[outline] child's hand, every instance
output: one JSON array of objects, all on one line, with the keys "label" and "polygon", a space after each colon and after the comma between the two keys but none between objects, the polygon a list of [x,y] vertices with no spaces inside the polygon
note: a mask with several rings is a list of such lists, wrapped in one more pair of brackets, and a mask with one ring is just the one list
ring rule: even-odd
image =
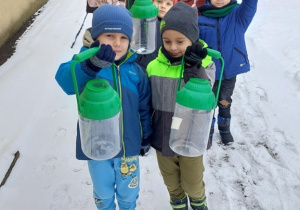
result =
[{"label": "child's hand", "polygon": [[207,51],[205,47],[203,50],[203,45],[199,42],[195,42],[197,43],[193,43],[192,46],[188,46],[185,53],[185,59],[184,57],[185,62],[185,66],[188,67],[192,67],[197,65],[197,67],[200,67],[202,63],[202,59],[206,57],[207,55]]},{"label": "child's hand", "polygon": [[142,139],[142,140],[140,152],[140,155],[143,156],[147,155],[150,149],[151,137],[146,137],[148,138]]},{"label": "child's hand", "polygon": [[[105,68],[111,66],[111,65],[114,61],[114,59],[116,55],[111,46],[109,45],[101,44],[100,50],[96,53],[94,57],[90,58],[91,63],[95,66],[99,68]],[[96,41],[92,43],[90,48],[94,47],[98,47],[100,45],[99,40],[96,40]]]},{"label": "child's hand", "polygon": [[[91,76],[95,76],[102,68],[106,68],[110,66],[114,61],[114,59],[116,55],[111,46],[109,45],[101,44],[100,50],[94,56],[89,59],[88,59],[81,64],[82,68],[85,72]],[[99,40],[97,40],[91,44],[90,48],[97,47],[100,45]]]}]

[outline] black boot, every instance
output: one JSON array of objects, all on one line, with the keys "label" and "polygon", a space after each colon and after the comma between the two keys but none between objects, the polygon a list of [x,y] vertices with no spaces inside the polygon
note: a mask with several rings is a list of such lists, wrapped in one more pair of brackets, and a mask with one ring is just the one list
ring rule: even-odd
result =
[{"label": "black boot", "polygon": [[212,142],[214,131],[215,119],[216,121],[215,117],[213,117],[211,125],[211,127],[208,140],[207,149],[208,150],[211,148],[212,144]]},{"label": "black boot", "polygon": [[188,210],[188,203],[187,196],[183,197],[185,198],[179,199],[171,199],[170,203],[172,208],[174,209],[172,210]]},{"label": "black boot", "polygon": [[229,145],[233,143],[234,141],[233,137],[230,131],[230,124],[231,118],[224,118],[218,115],[218,128],[221,136],[221,140],[224,145]]},{"label": "black boot", "polygon": [[204,196],[205,197],[199,200],[194,199],[190,198],[189,197],[190,201],[190,204],[193,210],[208,210],[206,201],[206,197]]}]

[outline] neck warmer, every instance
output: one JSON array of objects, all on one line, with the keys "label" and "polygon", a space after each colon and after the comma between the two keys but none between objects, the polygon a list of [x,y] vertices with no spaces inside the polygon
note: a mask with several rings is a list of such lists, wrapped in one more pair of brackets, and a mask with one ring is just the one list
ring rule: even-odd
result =
[{"label": "neck warmer", "polygon": [[239,5],[237,2],[238,1],[233,1],[223,7],[219,8],[215,7],[211,5],[206,5],[198,7],[198,10],[201,14],[202,15],[209,17],[223,17],[230,13],[235,7]]},{"label": "neck warmer", "polygon": [[181,62],[182,56],[177,58],[176,56],[176,58],[171,56],[168,52],[164,47],[162,44],[161,51],[169,61],[170,61],[171,65],[177,65]]}]

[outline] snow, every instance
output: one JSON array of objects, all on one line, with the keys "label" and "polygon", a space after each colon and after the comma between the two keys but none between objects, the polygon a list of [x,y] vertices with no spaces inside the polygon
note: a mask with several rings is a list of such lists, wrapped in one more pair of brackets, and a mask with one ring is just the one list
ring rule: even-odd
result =
[{"label": "snow", "polygon": [[[24,209],[79,210],[96,209],[92,196],[92,184],[85,161],[75,160],[75,144],[77,113],[75,96],[67,96],[56,83],[54,76],[59,64],[68,60],[79,51],[84,29],[90,26],[92,14],[89,15],[73,49],[70,48],[85,16],[86,1],[78,0],[69,1],[65,0],[49,0],[31,26],[18,41],[14,55],[0,67],[0,179],[1,182],[12,161],[16,152],[20,150],[20,157],[5,184],[0,189],[0,209],[5,210]],[[232,146],[226,147],[220,144],[219,134],[215,134],[212,148],[204,154],[206,192],[209,209],[215,210],[274,209],[299,209],[300,201],[300,131],[299,127],[300,117],[299,105],[300,101],[300,62],[298,58],[300,47],[299,40],[300,28],[295,25],[300,22],[299,4],[292,0],[281,1],[277,0],[259,1],[257,13],[246,34],[246,38],[252,70],[248,73],[238,76],[232,104],[232,130],[235,142]],[[157,166],[155,152],[152,148],[148,156],[140,158],[141,172],[141,190],[137,206],[137,210],[170,210],[168,194]]]}]

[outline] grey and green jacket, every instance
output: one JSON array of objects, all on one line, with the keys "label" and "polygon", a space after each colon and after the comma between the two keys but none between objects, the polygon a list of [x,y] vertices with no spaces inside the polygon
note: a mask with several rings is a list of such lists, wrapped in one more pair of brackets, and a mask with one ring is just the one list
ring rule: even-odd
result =
[{"label": "grey and green jacket", "polygon": [[[153,131],[151,139],[151,146],[163,154],[163,156],[177,156],[178,154],[174,153],[169,146],[169,140],[171,129],[172,118],[173,116],[176,99],[177,84],[180,74],[181,64],[180,62],[172,64],[170,62],[161,51],[160,48],[157,58],[148,64],[146,71],[149,78],[151,84],[152,96],[152,106],[153,110],[152,117],[152,127]],[[215,80],[215,65],[210,56],[208,56],[202,60],[202,66],[200,70],[204,74],[201,78],[210,80],[212,87]],[[182,73],[181,78],[181,86],[185,85]],[[204,47],[207,47],[206,43],[199,39],[204,45]],[[189,71],[193,70],[198,71],[199,69],[189,69]]]}]

